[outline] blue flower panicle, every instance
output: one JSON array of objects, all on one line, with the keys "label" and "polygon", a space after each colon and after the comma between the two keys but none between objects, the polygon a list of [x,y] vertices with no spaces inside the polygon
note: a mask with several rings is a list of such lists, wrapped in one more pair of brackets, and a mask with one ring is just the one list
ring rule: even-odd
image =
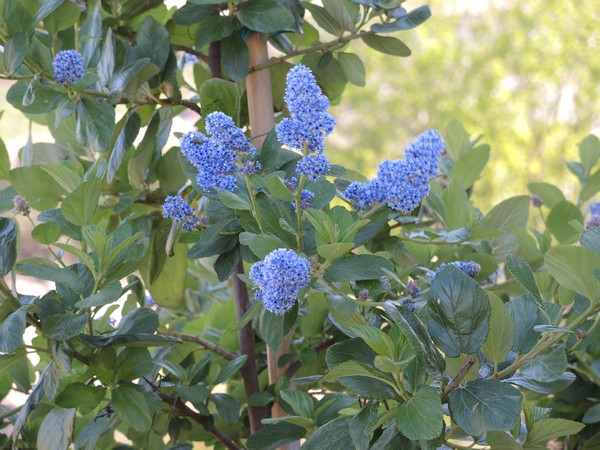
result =
[{"label": "blue flower panicle", "polygon": [[[206,117],[206,130],[210,137],[195,131],[186,133],[180,140],[182,154],[198,169],[197,183],[206,191],[210,191],[211,189],[233,191],[237,189],[235,174],[238,167],[238,162],[243,154],[254,155],[256,151],[242,130],[238,128],[230,117],[221,112],[213,112]],[[250,170],[249,165],[244,170]]]},{"label": "blue flower panicle", "polygon": [[309,153],[322,153],[324,149],[324,141],[326,136],[332,133],[336,123],[334,118],[327,111],[330,105],[327,97],[323,95],[310,69],[302,65],[298,65],[291,69],[286,78],[286,89],[284,97],[287,107],[290,112],[291,118],[283,119],[276,127],[276,131],[279,141],[290,149],[303,152],[306,146]]},{"label": "blue flower panicle", "polygon": [[174,221],[182,224],[182,228],[188,231],[193,231],[200,222],[195,213],[195,211],[181,196],[177,195],[178,196],[171,196],[167,197],[163,205],[163,217],[172,219]]},{"label": "blue flower panicle", "polygon": [[284,314],[292,308],[297,300],[299,290],[308,285],[312,271],[309,261],[298,255],[293,250],[285,249],[277,249],[268,254],[263,260],[253,265],[249,272],[249,276],[256,287],[255,299],[261,301],[266,309],[275,314]]},{"label": "blue flower panicle", "polygon": [[330,163],[327,157],[323,154],[313,154],[304,157],[297,162],[296,173],[303,175],[312,181],[317,181],[319,177],[328,173],[330,169]]},{"label": "blue flower panicle", "polygon": [[585,223],[585,229],[600,227],[600,215],[596,214],[593,214],[589,220]]},{"label": "blue flower panicle", "polygon": [[[302,191],[300,195],[300,208],[301,210],[305,210],[311,208],[312,208],[312,203],[314,199],[314,193],[308,190],[302,190]],[[294,208],[295,211],[296,209],[296,203],[295,201],[291,201],[291,203]]]},{"label": "blue flower panicle", "polygon": [[427,130],[416,138],[405,151],[405,160],[385,160],[380,163],[376,177],[364,183],[351,183],[345,193],[346,198],[355,202],[356,209],[365,210],[377,203],[385,201],[391,209],[406,214],[417,208],[430,191],[429,180],[438,174],[440,157],[444,151],[444,142],[438,130]]},{"label": "blue flower panicle", "polygon": [[[462,261],[455,261],[453,262],[447,263],[456,267],[461,270],[470,277],[473,278],[478,275],[482,267],[477,263],[473,261],[464,262]],[[446,263],[442,263],[439,267],[435,272],[429,274],[432,282],[438,273],[442,271],[447,265]]]},{"label": "blue flower panicle", "polygon": [[54,69],[54,77],[57,82],[61,84],[71,84],[76,83],[82,79],[84,73],[83,66],[83,59],[80,53],[75,50],[65,50],[58,53],[55,58],[53,63]]}]

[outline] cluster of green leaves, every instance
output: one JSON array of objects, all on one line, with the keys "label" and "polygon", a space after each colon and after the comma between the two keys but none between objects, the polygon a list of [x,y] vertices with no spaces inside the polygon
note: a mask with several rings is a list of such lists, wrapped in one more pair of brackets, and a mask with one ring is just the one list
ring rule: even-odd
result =
[{"label": "cluster of green leaves", "polygon": [[[293,176],[299,154],[283,149],[271,131],[257,154],[263,170],[240,180],[238,192],[204,192],[195,184],[196,174],[176,147],[165,150],[176,115],[187,109],[203,114],[223,110],[241,127],[249,124],[243,81],[250,69],[246,38],[257,32],[283,53],[265,65],[272,72],[275,109],[283,110],[284,80],[291,60],[310,66],[328,97],[337,102],[347,82],[364,85],[364,64],[346,45],[356,39],[385,54],[408,56],[411,52],[399,39],[381,34],[412,29],[430,17],[426,6],[407,13],[401,1],[327,0],[321,2],[192,0],[180,9],[167,9],[161,1],[92,1],[84,12],[71,1],[0,0],[0,40],[5,48],[0,73],[17,81],[9,90],[8,103],[51,131],[55,143],[33,142],[32,137],[21,151],[19,167],[12,167],[5,146],[0,144],[0,178],[11,184],[0,192],[0,212],[7,214],[17,193],[40,214],[27,214],[34,226],[32,238],[51,252],[52,258],[18,258],[19,230],[14,220],[0,217],[0,396],[15,389],[29,395],[21,409],[1,414],[2,424],[13,424],[13,445],[45,449],[114,447],[116,430],[123,432],[136,448],[162,449],[167,435],[172,449],[190,449],[192,441],[233,448],[270,449],[306,437],[305,448],[431,448],[469,445],[473,441],[506,448],[537,448],[551,438],[574,434],[591,446],[598,439],[593,430],[600,417],[595,399],[598,380],[597,308],[600,261],[597,229],[584,230],[581,207],[600,190],[595,170],[600,152],[599,141],[591,136],[581,144],[581,161],[568,164],[583,185],[577,204],[569,203],[559,189],[540,183],[530,186],[549,209],[545,231],[529,230],[530,198],[511,197],[484,214],[469,201],[489,157],[489,146],[472,141],[460,124],[452,123],[445,132],[447,153],[427,201],[409,217],[383,208],[357,213],[341,194],[347,185],[363,177],[336,165],[327,179],[300,182],[315,194],[311,210],[294,211],[295,196],[282,181]],[[315,274],[293,310],[282,316],[274,315],[255,302],[238,324],[233,301],[238,281],[226,282],[242,264],[255,263],[277,248],[291,248],[311,259]],[[183,233],[159,214],[165,196],[182,192],[209,220],[195,232]],[[52,58],[59,49],[79,48],[86,71],[82,81],[65,87],[52,81]],[[259,369],[259,390],[248,394],[243,368],[250,361],[240,350],[235,331],[252,322]],[[278,358],[290,376],[268,384],[265,347],[277,352],[288,332],[295,338],[292,350]],[[22,295],[7,283],[12,272],[54,283],[43,296]],[[250,409],[269,406],[276,401],[291,415],[263,420],[263,429],[249,436]],[[430,277],[441,262],[474,260],[482,269],[474,281],[452,265]],[[584,386],[586,404],[574,403],[568,393],[572,386]],[[419,284],[421,296],[408,300],[405,286],[410,278]],[[190,74],[180,49],[199,58]],[[548,395],[568,399],[553,404]],[[183,99],[184,87],[195,95]]]}]

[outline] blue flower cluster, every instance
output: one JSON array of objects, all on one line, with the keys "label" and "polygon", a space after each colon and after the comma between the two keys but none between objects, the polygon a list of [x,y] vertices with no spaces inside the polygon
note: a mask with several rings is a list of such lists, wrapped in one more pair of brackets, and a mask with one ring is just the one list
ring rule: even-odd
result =
[{"label": "blue flower cluster", "polygon": [[166,198],[163,207],[163,217],[171,219],[178,223],[182,222],[182,226],[185,230],[190,231],[194,230],[199,223],[199,220],[196,215],[194,210],[181,196],[177,195],[178,196],[170,196]]},{"label": "blue flower cluster", "polygon": [[[468,275],[469,277],[473,278],[478,275],[481,269],[480,265],[473,261],[464,262],[462,261],[456,261],[448,263],[458,268]],[[432,282],[435,276],[445,268],[447,264],[443,262],[435,272],[429,274]]]},{"label": "blue flower cluster", "polygon": [[[300,206],[301,210],[305,210],[310,208],[312,207],[312,203],[314,199],[314,193],[308,190],[302,190],[301,194],[300,195]],[[295,200],[292,204],[294,208],[295,209],[296,209],[296,205]]]},{"label": "blue flower cluster", "polygon": [[593,214],[589,220],[585,223],[585,229],[595,228],[600,226],[600,215],[597,214]]},{"label": "blue flower cluster", "polygon": [[379,165],[376,177],[364,183],[355,182],[350,184],[345,192],[346,198],[355,202],[356,209],[365,210],[377,203],[385,201],[391,209],[407,214],[414,210],[429,193],[429,179],[436,176],[439,168],[439,161],[444,149],[444,142],[439,132],[435,130],[428,130],[418,136],[416,140],[409,145],[405,152],[405,160],[385,160]]},{"label": "blue flower cluster", "polygon": [[243,153],[253,155],[256,151],[241,129],[237,128],[232,119],[222,112],[213,112],[206,117],[206,131],[210,137],[195,131],[186,133],[180,140],[182,154],[198,169],[197,183],[206,191],[213,189],[219,190],[236,191],[236,183],[235,172],[238,167],[237,163]]},{"label": "blue flower cluster", "polygon": [[405,287],[407,295],[412,299],[414,299],[418,297],[419,296],[420,290],[415,281],[411,279],[407,283]]},{"label": "blue flower cluster", "polygon": [[54,77],[57,82],[61,84],[72,84],[81,80],[84,74],[83,65],[83,60],[81,54],[75,50],[65,50],[58,53],[55,58],[53,63],[54,69]]},{"label": "blue flower cluster", "polygon": [[283,314],[291,309],[297,300],[298,291],[309,284],[312,271],[309,261],[297,255],[293,250],[285,249],[277,249],[268,254],[263,260],[253,265],[249,272],[249,276],[256,287],[255,299],[261,301],[266,309],[276,314]]},{"label": "blue flower cluster", "polygon": [[[332,133],[336,120],[326,111],[329,107],[329,100],[322,93],[311,71],[306,66],[298,65],[291,69],[286,80],[287,84],[284,98],[291,117],[283,119],[276,127],[276,131],[279,141],[290,149],[302,152],[305,156],[298,164],[297,172],[315,180],[329,171],[329,162],[323,154],[326,136]],[[306,156],[306,153],[318,155],[313,159],[307,159],[312,155]]]}]

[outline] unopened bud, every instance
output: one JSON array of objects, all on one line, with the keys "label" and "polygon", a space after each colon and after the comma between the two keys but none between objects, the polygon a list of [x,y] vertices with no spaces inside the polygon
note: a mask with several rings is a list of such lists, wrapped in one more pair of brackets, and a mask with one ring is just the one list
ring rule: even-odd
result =
[{"label": "unopened bud", "polygon": [[13,213],[16,214],[20,214],[24,216],[28,216],[30,213],[30,206],[28,202],[21,196],[20,195],[16,195],[13,199],[14,207]]},{"label": "unopened bud", "polygon": [[543,204],[543,200],[538,195],[534,194],[533,194],[530,196],[533,206],[538,208],[542,206]]},{"label": "unopened bud", "polygon": [[359,298],[362,300],[367,300],[369,297],[369,290],[367,289],[362,289],[359,293]]}]

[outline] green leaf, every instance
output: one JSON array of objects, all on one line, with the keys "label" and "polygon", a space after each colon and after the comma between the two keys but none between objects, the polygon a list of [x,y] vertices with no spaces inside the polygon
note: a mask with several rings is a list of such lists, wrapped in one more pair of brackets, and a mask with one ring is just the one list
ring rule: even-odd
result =
[{"label": "green leaf", "polygon": [[380,256],[363,254],[365,255],[351,255],[334,261],[332,265],[326,269],[324,275],[327,280],[335,282],[338,281],[351,281],[377,279],[386,274],[380,269],[384,268],[389,270],[393,270],[394,266],[389,260]]},{"label": "green leaf", "polygon": [[294,17],[285,7],[281,5],[275,0],[249,0],[240,4],[238,8],[237,18],[242,24],[251,30],[259,32],[273,33],[289,29],[294,23]]},{"label": "green leaf", "polygon": [[67,340],[79,334],[88,322],[89,314],[76,315],[68,314],[54,314],[47,317],[42,323],[42,332],[52,339],[61,341],[63,340]]},{"label": "green leaf", "polygon": [[583,224],[583,218],[579,208],[575,205],[567,201],[559,201],[552,209],[548,215],[547,220],[548,228],[560,243],[572,243],[576,241],[579,235],[578,231],[568,223],[573,220]]},{"label": "green leaf", "polygon": [[200,22],[200,25],[195,40],[195,47],[199,49],[212,42],[221,40],[233,34],[234,30],[233,20],[229,17],[218,15],[213,15]]},{"label": "green leaf", "polygon": [[1,138],[0,140],[0,179],[6,180],[9,178],[10,168],[10,158],[4,142]]},{"label": "green leaf", "polygon": [[212,112],[216,111],[220,111],[232,118],[237,125],[239,123],[240,105],[240,95],[235,84],[221,79],[212,78],[203,83],[199,91],[199,95],[201,99],[202,112],[205,117]]},{"label": "green leaf", "polygon": [[315,405],[314,400],[312,396],[304,392],[296,390],[284,389],[280,391],[281,399],[288,404],[296,415],[307,418],[312,418],[314,413]]},{"label": "green leaf", "polygon": [[495,431],[491,431],[486,434],[486,440],[488,444],[492,448],[496,450],[522,450],[522,448],[510,435],[505,432]]},{"label": "green leaf", "polygon": [[457,161],[469,151],[470,147],[470,141],[468,133],[460,122],[454,119],[452,119],[447,126],[444,134],[446,145],[446,150],[453,160]]},{"label": "green leaf", "polygon": [[427,440],[436,438],[441,434],[443,427],[443,411],[439,391],[433,387],[427,386],[423,386],[417,390],[413,396],[397,408],[396,423],[398,429],[403,435],[412,440]]},{"label": "green leaf", "polygon": [[538,356],[524,365],[521,369],[521,374],[534,380],[544,382],[550,382],[561,378],[567,367],[567,359],[565,349],[563,346],[559,346],[550,353],[543,354]]},{"label": "green leaf", "polygon": [[597,162],[600,157],[600,139],[591,133],[590,135],[586,136],[579,145],[579,153],[581,162],[585,169],[589,172]]},{"label": "green leaf", "polygon": [[61,211],[66,219],[75,225],[85,226],[90,222],[96,211],[102,187],[102,180],[98,178],[94,178],[84,183],[63,199],[61,206]]},{"label": "green leaf", "polygon": [[252,210],[252,206],[248,200],[240,195],[235,193],[223,190],[218,191],[219,198],[223,204],[227,207],[231,209],[238,210]]},{"label": "green leaf", "polygon": [[455,162],[451,172],[451,178],[460,180],[462,186],[466,189],[471,188],[476,181],[480,178],[481,174],[489,159],[490,149],[489,145],[483,145],[470,149],[457,160]]},{"label": "green leaf", "polygon": [[0,248],[3,250],[0,253],[0,278],[1,278],[11,271],[15,263],[17,254],[18,230],[16,223],[11,219],[0,217]]},{"label": "green leaf", "polygon": [[83,67],[86,68],[95,66],[99,53],[100,45],[102,37],[102,19],[100,11],[100,4],[97,3],[93,10],[89,11],[87,18],[83,25],[79,31],[79,48],[83,58]]},{"label": "green leaf", "polygon": [[316,430],[306,441],[302,446],[302,450],[321,450],[326,449],[337,450],[354,448],[352,438],[349,429],[350,419],[346,417],[340,417],[328,422]]},{"label": "green leaf", "polygon": [[512,318],[501,299],[492,293],[487,293],[491,308],[490,321],[490,330],[486,339],[481,348],[485,358],[497,365],[506,360],[508,354],[512,347],[514,336],[514,326]]},{"label": "green leaf", "polygon": [[15,74],[22,64],[25,56],[29,48],[30,43],[29,34],[23,31],[13,35],[6,41],[3,55],[4,65],[9,76]]},{"label": "green leaf", "polygon": [[528,187],[531,193],[539,196],[542,200],[544,205],[545,205],[549,208],[553,208],[556,204],[562,201],[566,201],[566,200],[562,192],[555,186],[551,184],[542,182],[536,183],[530,183]]},{"label": "green leaf", "polygon": [[374,430],[370,425],[377,417],[379,402],[377,401],[369,401],[361,410],[361,411],[352,418],[349,425],[349,430],[354,448],[360,449],[369,448],[369,444],[373,438]]},{"label": "green leaf", "polygon": [[344,1],[336,0],[323,0],[323,6],[325,9],[343,30],[348,31],[355,31],[355,26],[354,21],[346,4]]},{"label": "green leaf", "polygon": [[56,34],[60,31],[62,31],[72,27],[78,20],[81,15],[81,11],[77,5],[74,2],[59,0],[60,6],[43,19],[44,25],[44,29],[48,31],[51,34]]},{"label": "green leaf", "polygon": [[215,385],[223,382],[227,380],[240,370],[245,364],[247,359],[247,355],[241,355],[236,358],[232,360],[227,362],[221,369],[218,376],[214,382]]},{"label": "green leaf", "polygon": [[10,87],[6,95],[7,101],[14,107],[19,110],[29,114],[43,114],[55,110],[59,104],[64,101],[64,95],[39,82],[33,82],[19,81]]},{"label": "green leaf", "polygon": [[23,336],[25,332],[26,324],[26,316],[27,312],[25,308],[20,308],[8,315],[0,325],[0,353],[11,353],[16,351],[20,347],[23,342]]},{"label": "green leaf", "polygon": [[121,351],[118,356],[114,370],[114,381],[129,381],[140,378],[151,372],[154,368],[154,363],[150,354],[147,348],[128,347]]},{"label": "green leaf", "polygon": [[[118,123],[120,124],[124,122],[122,125],[112,148],[109,160],[109,165],[107,175],[107,181],[111,184],[116,173],[119,168],[127,150],[132,146],[139,132],[141,125],[141,117],[135,112],[132,113],[128,114]],[[119,125],[117,127],[119,130]]]},{"label": "green leaf", "polygon": [[[242,37],[241,32],[236,32],[221,40],[223,65],[226,72],[232,80],[238,82],[244,80],[248,73],[249,63],[250,60],[248,47]],[[246,4],[247,3],[243,3],[242,6]]]},{"label": "green leaf", "polygon": [[115,112],[114,108],[111,104],[87,99],[83,99],[77,105],[78,118],[77,127],[77,137],[79,142],[84,146],[89,147],[91,151],[98,152],[105,152],[108,148],[115,125]]},{"label": "green leaf", "polygon": [[40,211],[52,208],[56,205],[61,198],[63,192],[59,185],[39,166],[30,166],[26,167],[19,167],[10,171],[9,178],[10,182],[20,196],[21,195],[30,203],[31,207]]},{"label": "green leaf", "polygon": [[275,424],[266,426],[250,436],[247,442],[248,450],[276,450],[285,445],[299,440],[306,435],[306,429],[294,424],[284,422],[280,422]]},{"label": "green leaf", "polygon": [[64,408],[79,408],[83,414],[92,410],[103,400],[106,392],[106,388],[99,386],[88,385],[81,383],[71,383],[56,397],[55,402],[58,405]]},{"label": "green leaf", "polygon": [[123,293],[119,280],[113,280],[95,294],[76,303],[75,306],[79,308],[85,308],[102,306],[115,302]]},{"label": "green leaf", "polygon": [[395,20],[387,23],[375,24],[371,26],[371,30],[377,33],[382,33],[413,29],[424,22],[431,17],[431,12],[428,4],[415,9]]},{"label": "green leaf", "polygon": [[338,52],[336,56],[339,63],[345,75],[349,82],[357,86],[365,87],[365,82],[366,72],[364,64],[358,55],[351,53]]},{"label": "green leaf", "polygon": [[64,162],[52,164],[46,164],[41,167],[47,173],[64,189],[69,193],[70,193],[83,183],[82,170],[80,165],[65,160]]},{"label": "green leaf", "polygon": [[545,262],[548,267],[548,272],[562,287],[573,290],[582,294],[592,301],[597,301],[600,294],[600,281],[592,275],[594,271],[600,269],[600,254],[594,252],[584,247],[559,245],[549,250],[545,257]]},{"label": "green leaf", "polygon": [[575,434],[581,431],[586,425],[570,420],[558,418],[548,418],[537,421],[527,435],[525,446],[544,446],[549,440],[561,437]]},{"label": "green leaf", "polygon": [[77,338],[86,345],[93,348],[103,348],[115,345],[122,345],[132,347],[150,347],[176,344],[181,342],[180,340],[167,336],[158,335],[150,333],[138,332],[134,333],[124,333],[114,334],[110,336],[96,336],[81,334]]},{"label": "green leaf", "polygon": [[368,34],[362,37],[363,42],[368,46],[382,53],[400,57],[406,57],[412,54],[411,50],[403,42],[398,39],[390,37],[385,37],[381,36]]},{"label": "green leaf", "polygon": [[521,396],[520,392],[508,384],[493,380],[476,380],[456,389],[450,394],[449,405],[452,420],[470,435],[475,436],[491,430],[509,431],[519,422],[521,409]]},{"label": "green leaf", "polygon": [[324,7],[312,3],[306,2],[302,2],[302,6],[308,10],[318,25],[326,31],[335,36],[340,36],[343,32],[343,30],[336,20],[332,17],[330,13],[326,11]]},{"label": "green leaf", "polygon": [[265,184],[268,192],[274,197],[279,200],[286,201],[290,201],[290,202],[294,200],[294,195],[292,191],[283,183],[282,179],[278,176],[270,176]]},{"label": "green leaf", "polygon": [[489,320],[491,309],[487,296],[477,283],[458,268],[449,265],[436,275],[431,288],[433,300],[428,302],[428,308],[429,317],[428,328],[436,345],[448,356],[456,357],[462,354],[471,354],[476,352],[484,342],[489,332]]},{"label": "green leaf", "polygon": [[600,422],[600,404],[597,403],[589,408],[585,413],[582,419],[581,419],[583,423],[587,424],[596,423]]},{"label": "green leaf", "polygon": [[510,301],[507,305],[507,309],[511,316],[513,321],[514,337],[512,349],[519,354],[523,354],[529,351],[536,343],[540,334],[534,330],[535,326],[541,323],[546,323],[538,307],[529,294],[525,294]]},{"label": "green leaf", "polygon": [[282,315],[275,314],[269,311],[265,308],[261,309],[259,327],[260,335],[275,354],[281,346],[283,338],[289,331],[296,321],[298,310],[297,303],[292,309],[292,310]]},{"label": "green leaf", "polygon": [[542,307],[543,302],[531,268],[524,259],[516,255],[510,254],[506,256],[506,266],[510,272],[524,289],[528,292],[537,303]]},{"label": "green leaf", "polygon": [[325,244],[317,246],[317,253],[330,263],[349,253],[354,247],[354,243],[334,243],[330,244]]},{"label": "green leaf", "polygon": [[232,250],[238,243],[238,239],[237,235],[220,235],[218,234],[226,228],[228,232],[234,222],[228,218],[211,226],[200,235],[200,238],[194,246],[188,251],[187,256],[188,258],[193,259],[201,258],[221,254]]},{"label": "green leaf", "polygon": [[22,274],[44,280],[53,281],[57,283],[63,283],[76,290],[81,290],[82,288],[80,278],[76,276],[73,272],[65,268],[61,268],[47,259],[36,257],[32,258],[27,258],[19,262],[16,266],[17,271]]},{"label": "green leaf", "polygon": [[53,243],[57,241],[62,234],[60,227],[56,223],[50,222],[46,222],[38,225],[32,230],[31,234],[34,239],[38,242],[42,244],[48,245]]},{"label": "green leaf", "polygon": [[438,380],[442,379],[445,369],[445,361],[433,343],[427,329],[420,319],[415,313],[392,302],[388,301],[383,304],[384,308],[390,317],[400,328],[403,333],[408,339],[410,344],[415,351],[419,360],[429,375]]},{"label": "green leaf", "polygon": [[121,385],[112,390],[112,405],[119,418],[128,426],[140,432],[146,432],[150,429],[152,422],[149,406],[143,394],[131,386],[125,385]]},{"label": "green leaf", "polygon": [[593,227],[586,230],[581,234],[580,241],[581,245],[595,252],[596,253],[600,253],[600,227]]},{"label": "green leaf", "polygon": [[219,415],[224,421],[232,424],[238,422],[239,418],[240,406],[232,396],[225,394],[221,393],[211,394],[211,400],[215,403]]},{"label": "green leaf", "polygon": [[350,360],[337,365],[329,370],[329,371],[321,380],[321,382],[329,382],[336,381],[341,378],[348,377],[364,377],[381,382],[386,384],[394,389],[395,385],[393,381],[382,373],[364,363],[354,360]]},{"label": "green leaf", "polygon": [[240,234],[240,243],[249,246],[252,251],[258,258],[263,259],[270,253],[275,250],[283,248],[287,248],[286,244],[278,238],[267,234],[256,235],[248,232],[244,232]]},{"label": "green leaf", "polygon": [[74,421],[76,413],[76,409],[65,409],[58,407],[54,407],[45,415],[38,431],[37,446],[38,450],[68,450],[70,441],[73,431]]}]

